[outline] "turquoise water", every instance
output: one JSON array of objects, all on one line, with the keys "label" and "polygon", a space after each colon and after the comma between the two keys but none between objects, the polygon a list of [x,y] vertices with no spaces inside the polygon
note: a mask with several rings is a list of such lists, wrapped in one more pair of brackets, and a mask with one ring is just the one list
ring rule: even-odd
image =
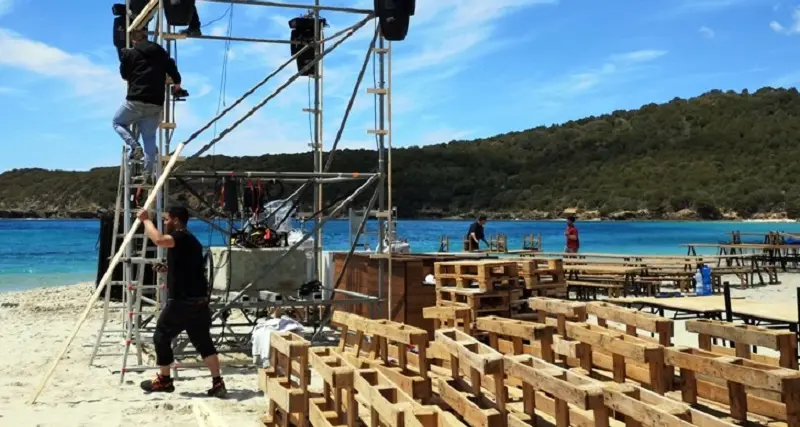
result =
[{"label": "turquoise water", "polygon": [[[92,220],[0,220],[0,291],[18,290],[42,286],[56,286],[85,281],[94,281],[96,273],[99,222]],[[686,243],[715,243],[728,240],[726,234],[734,230],[752,232],[783,231],[800,233],[800,223],[687,222],[579,222],[582,252],[638,253],[643,254],[685,254],[687,250],[679,245]],[[470,221],[447,221],[418,220],[414,221],[398,221],[397,229],[399,235],[410,240],[413,252],[434,251],[438,249],[440,235],[450,235],[452,251],[460,249],[461,240],[469,225]],[[542,234],[544,249],[548,251],[562,251],[564,244],[564,223],[553,221],[490,221],[486,227],[487,234],[504,233],[509,237],[509,247],[520,248],[522,236],[532,233]],[[323,241],[325,249],[340,250],[349,248],[348,221],[331,221],[325,226]],[[196,221],[189,226],[204,244],[223,244],[222,235],[218,232],[211,233],[207,225]],[[704,253],[714,253],[713,248]]]}]

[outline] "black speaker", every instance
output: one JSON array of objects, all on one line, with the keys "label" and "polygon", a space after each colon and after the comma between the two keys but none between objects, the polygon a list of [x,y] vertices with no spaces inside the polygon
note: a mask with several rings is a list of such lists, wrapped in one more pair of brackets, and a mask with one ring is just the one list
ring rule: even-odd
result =
[{"label": "black speaker", "polygon": [[133,20],[140,14],[147,4],[149,0],[130,0],[129,5],[132,17]]},{"label": "black speaker", "polygon": [[[295,56],[307,43],[313,43],[315,38],[314,18],[307,16],[294,18],[288,22],[291,29],[291,40],[294,42],[301,42],[302,44],[294,43],[290,45],[291,56]],[[302,70],[308,64],[313,61],[315,56],[314,47],[312,46],[297,58],[298,71]],[[319,62],[302,73],[303,76],[314,76],[318,70]],[[327,22],[324,18],[320,18],[320,27],[327,27]]]},{"label": "black speaker", "polygon": [[224,200],[224,210],[229,213],[238,213],[239,211],[238,184],[238,180],[231,178],[224,178],[223,182]]},{"label": "black speaker", "polygon": [[167,21],[169,25],[180,26],[188,26],[196,10],[195,5],[195,0],[164,0],[164,10]]},{"label": "black speaker", "polygon": [[410,18],[415,12],[415,0],[374,0],[374,5],[376,14],[379,20],[379,24],[383,37],[390,41],[401,41],[405,39],[409,30]]}]

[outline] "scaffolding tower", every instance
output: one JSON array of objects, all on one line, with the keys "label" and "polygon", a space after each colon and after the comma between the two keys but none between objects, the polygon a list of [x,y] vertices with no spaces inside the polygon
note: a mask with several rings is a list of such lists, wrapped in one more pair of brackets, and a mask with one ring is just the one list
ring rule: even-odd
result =
[{"label": "scaffolding tower", "polygon": [[[145,285],[146,265],[157,265],[165,262],[164,248],[147,248],[147,239],[136,217],[139,207],[134,203],[143,191],[149,192],[147,201],[140,207],[148,208],[155,202],[154,221],[162,232],[164,207],[178,202],[171,194],[170,184],[176,182],[195,195],[191,184],[209,179],[246,177],[273,179],[300,186],[286,201],[293,200],[310,187],[313,191],[313,230],[296,243],[277,261],[264,267],[259,276],[265,276],[309,238],[313,237],[313,274],[318,280],[323,274],[323,226],[330,218],[341,215],[356,198],[373,190],[366,211],[372,214],[364,216],[352,239],[342,270],[331,287],[323,290],[331,297],[320,302],[319,298],[263,301],[243,301],[244,293],[260,278],[255,276],[246,287],[236,294],[213,302],[211,306],[214,320],[224,317],[231,310],[290,306],[311,309],[325,306],[323,324],[329,319],[333,304],[371,304],[375,307],[374,316],[381,317],[390,311],[384,310],[386,277],[390,273],[392,252],[385,247],[386,236],[392,234],[391,185],[391,134],[388,126],[391,122],[391,49],[377,25],[334,141],[325,159],[323,143],[323,58],[371,21],[377,19],[375,10],[320,5],[320,0],[311,5],[289,4],[250,0],[206,0],[223,3],[307,10],[314,23],[314,37],[312,42],[219,36],[195,36],[179,33],[167,21],[163,0],[151,0],[136,17],[130,11],[130,0],[126,0],[127,19],[126,44],[130,47],[130,31],[146,28],[154,17],[154,29],[148,32],[176,60],[177,43],[188,38],[301,45],[294,55],[177,147],[171,146],[176,127],[175,96],[167,87],[162,121],[158,131],[159,158],[155,185],[139,185],[131,182],[133,165],[124,154],[120,172],[120,185],[114,225],[115,236],[126,236],[121,245],[123,276],[122,282],[110,281],[105,290],[104,318],[90,362],[102,354],[98,352],[104,336],[122,334],[125,346],[119,371],[121,384],[126,372],[156,368],[143,363],[143,347],[151,341],[155,320],[166,302],[165,275],[159,272],[154,285]],[[302,110],[313,119],[313,170],[292,172],[181,170],[185,161],[204,154],[229,133],[304,74],[314,82],[313,106]],[[372,59],[377,63],[377,87],[365,90],[376,98],[376,127],[366,131],[376,139],[377,154],[375,170],[346,173],[329,171],[366,70]],[[378,259],[377,294],[369,295],[337,289],[370,217],[377,220],[377,250],[373,257]],[[313,59],[247,113],[189,157],[179,156],[182,149],[257,90],[309,50],[313,50]],[[322,11],[339,12],[362,15],[358,22],[328,37],[324,37]],[[359,187],[326,214],[323,195],[325,184],[359,181]],[[107,330],[111,284],[123,285],[122,329]],[[190,343],[181,338],[176,344],[176,359],[193,353],[181,351]],[[137,356],[137,364],[128,364],[128,358],[132,350]],[[229,329],[231,336],[236,325],[222,323],[219,327]],[[214,227],[214,221],[199,216],[201,220]],[[344,294],[346,298],[334,299],[334,293]],[[242,351],[241,347],[230,350]]]}]

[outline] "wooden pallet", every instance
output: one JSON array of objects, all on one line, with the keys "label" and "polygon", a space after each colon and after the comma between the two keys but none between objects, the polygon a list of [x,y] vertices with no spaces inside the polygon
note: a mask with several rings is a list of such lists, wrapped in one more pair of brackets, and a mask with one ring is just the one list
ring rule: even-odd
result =
[{"label": "wooden pallet", "polygon": [[454,306],[445,307],[439,306],[423,307],[423,318],[433,320],[434,330],[446,328],[460,328],[464,333],[470,334],[473,320],[472,310],[467,308]]},{"label": "wooden pallet", "polygon": [[[750,325],[734,324],[728,322],[699,319],[686,321],[686,331],[699,333],[698,341],[700,349],[720,354],[731,355],[770,365],[779,366],[790,369],[798,369],[797,350],[797,335],[790,331],[777,331]],[[778,351],[780,356],[776,358],[752,353],[751,347],[762,347]],[[711,344],[714,338],[726,340],[735,344],[735,349],[715,345]]]},{"label": "wooden pallet", "polygon": [[[355,356],[359,358],[368,344],[368,360],[373,366],[399,385],[415,399],[428,399],[431,394],[431,382],[428,376],[429,365],[426,354],[429,340],[427,331],[400,323],[387,320],[373,320],[349,313],[336,311],[331,322],[342,327],[342,332],[339,345],[341,351],[349,351]],[[351,342],[348,337],[351,332],[356,336]]]},{"label": "wooden pallet", "polygon": [[318,373],[323,380],[323,393],[321,397],[317,397],[309,399],[309,416],[311,424],[315,427],[328,427],[344,425],[348,427],[355,427],[359,425],[357,405],[355,400],[354,377],[354,368],[343,359],[340,354],[329,347],[321,347],[319,348],[312,348],[309,354],[312,368]]},{"label": "wooden pallet", "polygon": [[665,348],[665,361],[668,365],[680,369],[680,393],[682,401],[697,406],[699,397],[727,406],[732,418],[738,421],[746,421],[750,412],[786,422],[789,427],[800,427],[800,372],[793,370],[758,363],[745,359],[720,355],[702,350],[682,347]]},{"label": "wooden pallet", "polygon": [[523,321],[501,318],[493,316],[487,316],[476,319],[476,329],[489,333],[489,345],[500,353],[513,355],[530,354],[535,355],[549,362],[554,362],[553,345],[553,339],[555,332],[555,327]]},{"label": "wooden pallet", "polygon": [[490,260],[463,260],[459,261],[437,262],[434,266],[434,271],[437,287],[452,286],[462,288],[476,288],[486,291],[493,291],[496,287],[509,286],[517,286],[519,279],[516,261]]},{"label": "wooden pallet", "polygon": [[292,425],[302,427],[306,425],[309,399],[308,388],[310,383],[309,356],[308,352],[310,344],[300,336],[289,332],[273,332],[270,336],[270,367],[259,371],[259,379],[263,378],[268,402],[268,412],[261,420],[265,426]]},{"label": "wooden pallet", "polygon": [[[505,404],[506,392],[504,380],[502,355],[493,349],[479,342],[474,338],[455,329],[436,331],[436,340],[450,356],[451,379],[438,378],[437,383],[439,394],[444,403],[461,416],[469,425],[477,427],[504,427],[508,424]],[[494,401],[484,394],[482,386],[483,381],[486,376],[494,394]],[[462,376],[462,371],[468,373],[469,379],[468,383]]]},{"label": "wooden pallet", "polygon": [[625,308],[612,304],[601,302],[591,302],[586,305],[588,314],[594,315],[597,319],[600,326],[611,327],[608,322],[615,322],[623,325],[627,334],[638,337],[640,336],[638,330],[642,330],[657,335],[657,341],[663,346],[671,346],[672,338],[674,334],[674,322],[670,319],[666,319],[656,315]]},{"label": "wooden pallet", "polygon": [[620,426],[619,418],[623,421],[625,426],[650,426],[686,427],[691,426],[714,427],[733,427],[730,423],[634,385],[599,381],[589,377],[587,373],[580,369],[566,370],[533,357],[525,355],[504,358],[507,376],[519,378],[525,384],[519,402],[509,398],[509,420],[516,426],[530,426],[537,415],[546,415],[554,418],[556,426]]},{"label": "wooden pallet", "polygon": [[510,314],[511,305],[522,298],[523,294],[522,289],[483,291],[479,289],[469,289],[449,287],[441,287],[436,289],[438,306],[446,306],[465,307],[471,309],[473,318],[489,313],[501,315],[508,317]]},{"label": "wooden pallet", "polygon": [[425,405],[415,400],[399,386],[378,370],[374,369],[370,360],[358,357],[348,352],[342,352],[337,348],[335,352],[340,354],[344,363],[354,369],[354,387],[356,391],[356,403],[366,410],[358,411],[359,417],[366,425],[375,426],[380,425],[394,427],[408,426],[413,427],[467,427],[452,414],[447,412],[436,406]]}]

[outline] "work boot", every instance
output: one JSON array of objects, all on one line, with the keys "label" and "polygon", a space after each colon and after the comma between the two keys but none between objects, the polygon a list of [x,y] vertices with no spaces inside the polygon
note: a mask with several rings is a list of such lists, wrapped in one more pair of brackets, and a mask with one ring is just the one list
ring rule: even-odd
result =
[{"label": "work boot", "polygon": [[143,150],[141,146],[137,145],[135,149],[132,150],[129,156],[129,160],[134,161],[140,161],[144,159],[144,154]]},{"label": "work boot", "polygon": [[227,391],[224,382],[221,377],[219,377],[212,380],[212,387],[207,391],[207,395],[211,397],[223,398],[227,396]]},{"label": "work boot", "polygon": [[172,379],[168,377],[164,377],[157,373],[157,377],[152,380],[147,380],[142,382],[140,386],[144,391],[149,393],[156,392],[164,392],[171,393],[175,390]]}]

